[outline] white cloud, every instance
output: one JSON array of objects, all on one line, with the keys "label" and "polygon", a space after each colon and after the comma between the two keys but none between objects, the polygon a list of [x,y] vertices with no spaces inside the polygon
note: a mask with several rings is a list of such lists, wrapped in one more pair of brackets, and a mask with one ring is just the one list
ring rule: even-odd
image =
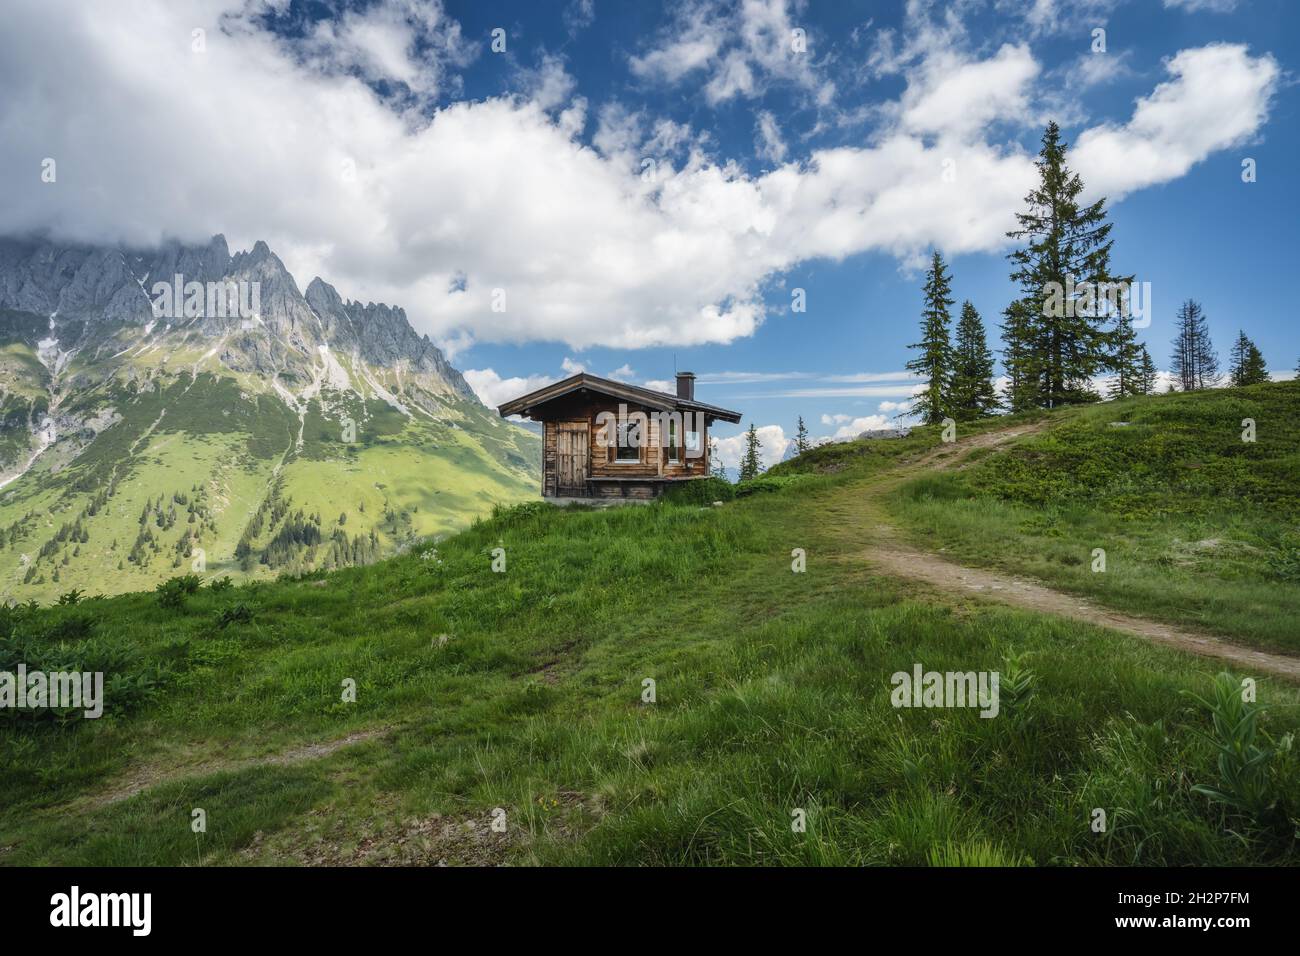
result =
[{"label": "white cloud", "polygon": [[909,78],[907,89],[897,107],[902,129],[912,133],[957,137],[964,141],[994,122],[1008,120],[1024,124],[1030,121],[1029,88],[1041,69],[1027,46],[1005,44],[988,60],[969,60],[954,50],[933,51]]},{"label": "white cloud", "polygon": [[836,440],[844,440],[854,438],[863,432],[869,430],[885,429],[891,427],[891,421],[884,415],[876,414],[852,418],[845,416],[835,416],[836,420],[847,419],[847,423],[841,425],[830,437]]},{"label": "white cloud", "polygon": [[563,15],[563,20],[570,37],[574,37],[580,32],[591,25],[595,19],[595,0],[572,0],[565,9]]},{"label": "white cloud", "polygon": [[769,111],[761,111],[757,114],[756,133],[756,156],[778,163],[783,162],[788,150],[782,136],[781,130],[773,114]]},{"label": "white cloud", "polygon": [[[760,444],[759,459],[765,469],[780,462],[790,442],[780,425],[757,426],[756,431]],[[716,439],[717,458],[727,468],[738,468],[746,448],[746,431],[734,436]]]},{"label": "white cloud", "polygon": [[1125,50],[1120,52],[1082,53],[1051,74],[1064,80],[1068,86],[1078,89],[1086,89],[1107,84],[1131,75],[1133,71],[1129,65],[1131,51]]},{"label": "white cloud", "polygon": [[[264,237],[301,283],[319,273],[352,298],[401,304],[418,329],[455,350],[485,342],[561,341],[573,348],[721,344],[752,334],[765,317],[764,291],[774,277],[804,261],[878,251],[915,265],[932,244],[951,255],[1001,250],[1034,175],[1031,157],[1018,146],[990,142],[984,125],[1026,122],[1024,92],[1038,68],[1022,47],[1005,46],[985,60],[945,57],[937,40],[876,61],[878,69],[915,63],[904,92],[869,145],[818,150],[757,177],[705,153],[703,133],[612,106],[600,112],[593,150],[580,140],[586,105],[559,60],[543,58],[521,95],[492,97],[418,113],[381,98],[357,76],[384,76],[418,91],[442,89],[450,82],[446,61],[412,74],[431,36],[457,35],[446,16],[414,21],[413,4],[390,2],[311,38],[307,53],[256,27],[240,0],[138,1],[112,17],[74,0],[11,0],[0,46],[0,235],[47,229],[58,238],[152,244],[167,236],[196,241],[223,231],[237,248]],[[1257,131],[1278,76],[1275,61],[1222,46],[1182,52],[1169,64],[1175,78],[1141,102],[1130,123],[1080,135],[1079,165],[1087,183],[1115,191],[1172,178],[1211,151]],[[782,3],[745,2],[725,49],[743,51],[759,86],[781,76],[805,84],[804,68],[765,47],[792,21]],[[849,395],[904,398],[911,386],[865,384]],[[989,86],[981,99],[937,70],[941,64]],[[58,161],[58,182],[39,183],[41,157]],[[206,53],[190,50],[193,25],[208,24]],[[636,157],[665,155],[653,177],[643,178]]]},{"label": "white cloud", "polygon": [[1150,95],[1139,99],[1131,119],[1123,125],[1106,124],[1080,133],[1072,151],[1072,163],[1094,195],[1107,195],[1113,199],[1140,188],[1178,178],[1214,152],[1245,142],[1262,127],[1280,79],[1280,67],[1270,54],[1252,57],[1243,44],[1213,44],[1180,52],[1165,64],[1171,79],[1158,85]]},{"label": "white cloud", "polygon": [[337,17],[318,20],[307,35],[293,44],[294,52],[314,68],[323,72],[357,74],[368,80],[401,84],[414,95],[428,98],[437,95],[449,80],[455,89],[460,86],[449,70],[466,65],[477,54],[477,47],[464,43],[458,22],[446,15],[440,0],[382,0],[363,10],[343,10]]},{"label": "white cloud", "polygon": [[1001,11],[1022,17],[1025,24],[1036,35],[1048,35],[1072,32],[1103,25],[1108,15],[1123,0],[1033,0],[1029,4],[1022,0],[998,0],[997,8]]},{"label": "white cloud", "polygon": [[504,403],[534,391],[557,380],[556,376],[536,375],[503,378],[491,368],[485,369],[470,369],[463,372],[465,380],[484,404],[493,409]]},{"label": "white cloud", "polygon": [[566,376],[571,376],[588,371],[586,365],[576,361],[569,357],[565,357],[561,363],[563,371]]},{"label": "white cloud", "polygon": [[[633,74],[648,81],[676,84],[700,72],[705,76],[703,90],[706,100],[713,106],[738,97],[751,98],[762,95],[773,81],[790,84],[807,92],[818,105],[827,105],[834,94],[834,84],[820,75],[814,59],[814,39],[792,15],[792,8],[802,9],[802,4],[789,4],[784,0],[742,0],[737,4],[725,4],[716,0],[680,4],[672,24],[658,34],[655,45],[644,54],[631,57],[628,64]],[[796,48],[794,30],[804,30],[802,50]]]},{"label": "white cloud", "polygon": [[1228,13],[1234,11],[1237,7],[1240,0],[1164,0],[1164,7],[1169,8],[1176,8],[1191,12],[1198,12],[1202,11],[1220,13]]},{"label": "white cloud", "polygon": [[826,387],[816,386],[779,390],[757,395],[735,396],[739,398],[879,398],[883,399],[914,396],[926,387],[922,384],[899,383],[895,384]]},{"label": "white cloud", "polygon": [[879,403],[878,410],[882,413],[886,413],[904,411],[910,407],[910,403],[906,402],[898,402],[887,400]]},{"label": "white cloud", "polygon": [[726,384],[753,383],[810,378],[816,376],[800,372],[776,372],[724,371],[725,372],[705,373],[698,376],[697,384]]}]

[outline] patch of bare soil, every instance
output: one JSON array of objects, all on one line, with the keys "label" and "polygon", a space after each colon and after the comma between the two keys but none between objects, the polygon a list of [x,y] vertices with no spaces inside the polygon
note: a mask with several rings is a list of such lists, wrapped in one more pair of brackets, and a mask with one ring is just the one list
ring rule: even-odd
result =
[{"label": "patch of bare soil", "polygon": [[946,591],[975,595],[1003,603],[1086,622],[1137,636],[1161,645],[1204,656],[1222,659],[1255,672],[1264,672],[1300,682],[1300,659],[1248,649],[1219,639],[1095,606],[1079,597],[1062,593],[1032,582],[995,572],[956,565],[934,555],[893,545],[885,545],[871,549],[866,558],[889,574],[923,582]]},{"label": "patch of bare soil", "polygon": [[[349,833],[353,822],[329,825],[322,819],[332,812],[327,808],[318,808],[310,814],[318,820],[308,822],[305,831],[295,836],[296,845],[290,854],[294,862],[309,866],[504,866],[510,851],[518,842],[519,834],[508,827],[503,833],[493,829],[490,814],[447,816],[438,814],[383,826],[357,837]],[[260,831],[240,854],[251,862],[260,857],[268,848]]]},{"label": "patch of bare soil", "polygon": [[[457,814],[434,814],[402,820],[392,819],[394,799],[382,796],[373,807],[377,814],[373,818],[359,820],[355,812],[335,805],[313,809],[305,825],[297,830],[268,837],[260,833],[239,854],[246,862],[283,861],[312,866],[504,866],[527,859],[526,852],[534,840],[534,833],[519,821],[514,808],[505,809],[504,828],[492,826],[497,808]],[[574,791],[560,791],[555,798],[538,798],[538,806],[546,813],[545,832],[551,839],[572,840],[588,825],[575,823],[603,815],[603,802]]]}]

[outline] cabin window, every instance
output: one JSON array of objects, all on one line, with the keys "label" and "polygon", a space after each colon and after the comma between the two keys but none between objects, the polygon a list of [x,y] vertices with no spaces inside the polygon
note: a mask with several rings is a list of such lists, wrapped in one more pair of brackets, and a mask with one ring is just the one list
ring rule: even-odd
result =
[{"label": "cabin window", "polygon": [[678,445],[678,437],[676,423],[673,419],[669,419],[668,424],[668,461],[672,462],[676,462],[680,461],[680,451]]},{"label": "cabin window", "polygon": [[616,455],[616,462],[640,462],[639,449],[634,440],[629,438],[629,430],[637,427],[633,422],[621,422],[618,427],[618,443]]},{"label": "cabin window", "polygon": [[687,430],[686,433],[686,447],[689,457],[698,457],[701,450],[701,437],[700,432]]}]

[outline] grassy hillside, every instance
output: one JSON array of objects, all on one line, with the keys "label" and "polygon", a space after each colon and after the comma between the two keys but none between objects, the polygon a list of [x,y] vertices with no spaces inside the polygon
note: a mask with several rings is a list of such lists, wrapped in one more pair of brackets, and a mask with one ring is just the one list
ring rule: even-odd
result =
[{"label": "grassy hillside", "polygon": [[[968,562],[1026,574],[1116,608],[1195,627],[1250,646],[1300,653],[1300,381],[1106,403],[1069,411],[1052,430],[1005,451],[991,453],[964,471],[928,475],[902,487],[891,504],[920,542]],[[1243,419],[1255,420],[1255,442],[1242,441]],[[1105,551],[1105,572],[1094,571],[1094,548]]]},{"label": "grassy hillside", "polygon": [[[501,511],[458,535],[385,562],[290,581],[203,588],[164,607],[155,594],[135,594],[54,608],[10,610],[0,622],[0,671],[16,663],[104,670],[116,676],[107,716],[97,722],[0,712],[0,863],[167,864],[265,863],[964,864],[1223,864],[1299,862],[1300,754],[1286,746],[1300,722],[1297,688],[1261,678],[1258,746],[1279,750],[1224,801],[1193,787],[1224,788],[1210,707],[1218,665],[1095,627],[935,593],[872,573],[859,557],[878,517],[862,503],[939,437],[925,428],[907,440],[831,446],[790,463],[721,508],[675,503],[603,511],[557,510],[536,502]],[[895,709],[889,676],[919,663],[927,670],[998,670],[1003,677],[1000,715],[990,720],[964,709]],[[1046,439],[1066,451],[1085,441],[1088,412],[1065,415]],[[1135,422],[1146,409],[1183,407],[1162,398],[1124,412]],[[806,549],[807,572],[793,574],[791,551]],[[206,811],[207,832],[191,831],[193,809]],[[899,508],[938,505],[904,492]],[[1170,488],[1187,503],[1210,488]],[[1106,832],[1092,829],[1097,808],[1107,811]],[[1255,502],[1263,514],[1274,505],[1266,488]],[[346,680],[356,682],[356,702],[342,700]],[[505,570],[493,571],[494,549],[504,548]],[[1237,707],[1231,681],[1219,709]],[[1176,581],[1174,564],[1152,568]],[[489,825],[503,811],[504,833]]]},{"label": "grassy hillside", "polygon": [[[401,414],[385,403],[353,397],[323,418],[321,401],[312,401],[301,419],[276,394],[250,394],[232,377],[185,373],[124,383],[117,380],[67,399],[59,413],[75,420],[97,418],[100,427],[68,435],[42,455],[30,472],[0,491],[0,600],[49,602],[72,588],[105,595],[147,589],[173,575],[190,571],[199,555],[205,574],[263,577],[375,560],[421,538],[457,531],[498,503],[522,502],[537,497],[539,440],[472,402],[448,403],[443,420]],[[8,436],[27,435],[25,406],[13,397],[15,419],[3,429]],[[346,412],[359,424],[355,441],[342,442],[338,418]]]}]

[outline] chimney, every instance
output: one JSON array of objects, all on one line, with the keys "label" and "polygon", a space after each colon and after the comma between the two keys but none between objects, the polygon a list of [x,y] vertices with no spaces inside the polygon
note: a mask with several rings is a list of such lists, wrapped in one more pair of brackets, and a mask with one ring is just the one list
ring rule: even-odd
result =
[{"label": "chimney", "polygon": [[676,374],[676,394],[679,399],[694,400],[694,383],[696,376],[690,372],[680,372]]}]

